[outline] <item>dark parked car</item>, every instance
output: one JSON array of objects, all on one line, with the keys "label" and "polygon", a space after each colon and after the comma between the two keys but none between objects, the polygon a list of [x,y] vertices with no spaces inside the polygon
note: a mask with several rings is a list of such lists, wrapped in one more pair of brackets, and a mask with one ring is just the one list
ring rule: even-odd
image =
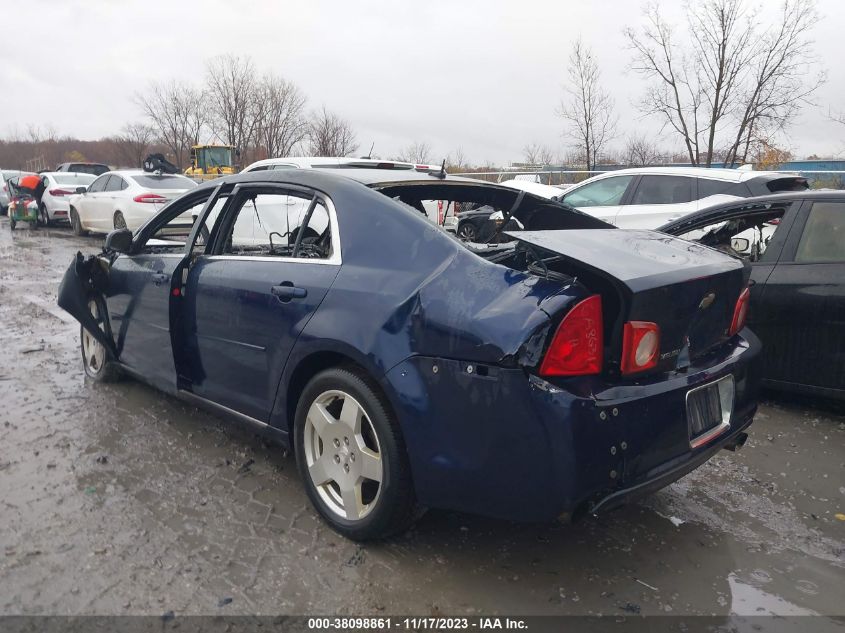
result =
[{"label": "dark parked car", "polygon": [[[483,243],[513,240],[503,232],[507,230],[521,230],[522,226],[515,218],[511,218],[505,227],[504,214],[488,205],[482,205],[472,208],[465,208],[457,213],[457,221],[456,234],[460,239],[468,242]],[[471,205],[463,205],[467,207]]]},{"label": "dark parked car", "polygon": [[[721,450],[742,445],[756,409],[758,341],[743,325],[750,267],[733,257],[659,233],[619,230],[570,208],[507,187],[450,177],[363,169],[346,171],[294,170],[253,172],[210,181],[172,202],[134,234],[121,228],[108,235],[102,256],[76,259],[61,282],[58,304],[80,320],[84,371],[96,381],[127,373],[190,402],[255,425],[292,446],[309,497],[325,520],[341,533],[357,540],[385,536],[407,527],[417,507],[438,507],[522,520],[547,520],[565,513],[601,512],[669,484]],[[467,245],[425,219],[417,209],[424,199],[489,205],[530,228],[560,228],[520,232],[518,243],[490,246]],[[187,212],[197,217],[188,235],[177,240],[168,225]]]},{"label": "dark parked car", "polygon": [[57,172],[69,172],[84,173],[99,176],[111,170],[108,165],[98,163],[80,162],[66,162],[58,165],[54,171]]},{"label": "dark parked car", "polygon": [[763,378],[766,386],[836,398],[845,399],[845,191],[803,191],[746,199],[741,202],[717,206],[685,217],[660,228],[663,232],[688,238],[727,251],[750,262],[752,269],[749,326],[760,338],[764,346]]}]

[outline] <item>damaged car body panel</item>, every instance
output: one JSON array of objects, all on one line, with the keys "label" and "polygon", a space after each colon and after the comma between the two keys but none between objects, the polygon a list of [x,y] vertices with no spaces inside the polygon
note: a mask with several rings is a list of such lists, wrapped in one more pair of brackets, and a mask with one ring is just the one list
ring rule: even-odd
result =
[{"label": "damaged car body panel", "polygon": [[[317,170],[290,170],[282,172],[253,172],[212,181],[174,201],[134,234],[130,248],[73,264],[64,279],[58,302],[111,351],[111,360],[131,374],[189,401],[258,425],[289,444],[299,396],[308,380],[324,368],[354,366],[380,386],[403,434],[416,497],[422,504],[514,519],[539,519],[615,505],[653,482],[669,483],[741,435],[757,409],[754,363],[760,345],[748,330],[729,331],[736,301],[749,276],[741,263],[717,252],[653,233],[622,231],[559,203],[488,183],[431,175],[346,170],[342,176]],[[441,199],[487,204],[518,220],[528,231],[510,234],[510,245],[465,245],[418,213],[424,201]],[[581,375],[544,375],[541,369],[570,313],[601,298],[601,370]],[[734,387],[719,436],[700,444],[688,423],[687,394],[729,376]],[[624,376],[622,325],[657,320],[667,333],[664,354],[648,371]],[[159,243],[169,216],[176,217],[201,206],[189,235]],[[109,327],[101,332],[87,310],[90,294],[100,293],[108,305]],[[287,213],[288,225],[272,231],[273,213]],[[237,233],[248,217],[251,232]],[[683,262],[678,242],[689,249]]]}]

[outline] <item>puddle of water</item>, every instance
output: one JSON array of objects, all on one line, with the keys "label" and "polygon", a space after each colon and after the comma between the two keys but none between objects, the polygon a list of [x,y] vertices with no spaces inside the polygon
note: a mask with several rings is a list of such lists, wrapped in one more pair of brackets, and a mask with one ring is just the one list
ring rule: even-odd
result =
[{"label": "puddle of water", "polygon": [[[784,599],[745,582],[739,579],[734,572],[728,575],[728,581],[731,593],[731,613],[740,616],[761,616],[765,615],[780,616],[797,616],[820,615],[813,611],[799,606]],[[752,576],[761,579],[769,574],[757,569]]]}]

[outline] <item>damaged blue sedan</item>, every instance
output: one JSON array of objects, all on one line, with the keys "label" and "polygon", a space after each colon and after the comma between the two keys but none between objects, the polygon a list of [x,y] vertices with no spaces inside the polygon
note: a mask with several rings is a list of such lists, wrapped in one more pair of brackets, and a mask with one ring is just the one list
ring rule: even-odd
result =
[{"label": "damaged blue sedan", "polygon": [[[214,412],[257,426],[292,448],[307,493],[319,513],[336,531],[355,540],[382,538],[407,528],[420,507],[446,508],[509,519],[539,521],[605,511],[674,482],[722,449],[742,446],[757,406],[759,342],[744,326],[748,302],[749,265],[713,249],[654,232],[620,230],[562,204],[498,185],[444,175],[369,169],[259,171],[213,180],[175,200],[133,234],[121,228],[109,234],[102,255],[74,260],[59,289],[59,304],[80,321],[83,364],[88,377],[99,382],[127,375]],[[486,205],[503,214],[491,244],[462,243],[425,217],[432,203]],[[189,213],[194,220],[188,235],[180,227]]]}]

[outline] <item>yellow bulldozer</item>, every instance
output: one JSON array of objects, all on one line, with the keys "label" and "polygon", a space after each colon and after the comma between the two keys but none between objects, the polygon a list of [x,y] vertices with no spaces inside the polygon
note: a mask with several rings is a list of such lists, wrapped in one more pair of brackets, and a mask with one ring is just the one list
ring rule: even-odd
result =
[{"label": "yellow bulldozer", "polygon": [[225,175],[229,175],[236,172],[233,154],[237,157],[239,153],[232,145],[193,145],[191,149],[191,166],[186,169],[184,173],[191,178],[204,180],[216,178]]}]

